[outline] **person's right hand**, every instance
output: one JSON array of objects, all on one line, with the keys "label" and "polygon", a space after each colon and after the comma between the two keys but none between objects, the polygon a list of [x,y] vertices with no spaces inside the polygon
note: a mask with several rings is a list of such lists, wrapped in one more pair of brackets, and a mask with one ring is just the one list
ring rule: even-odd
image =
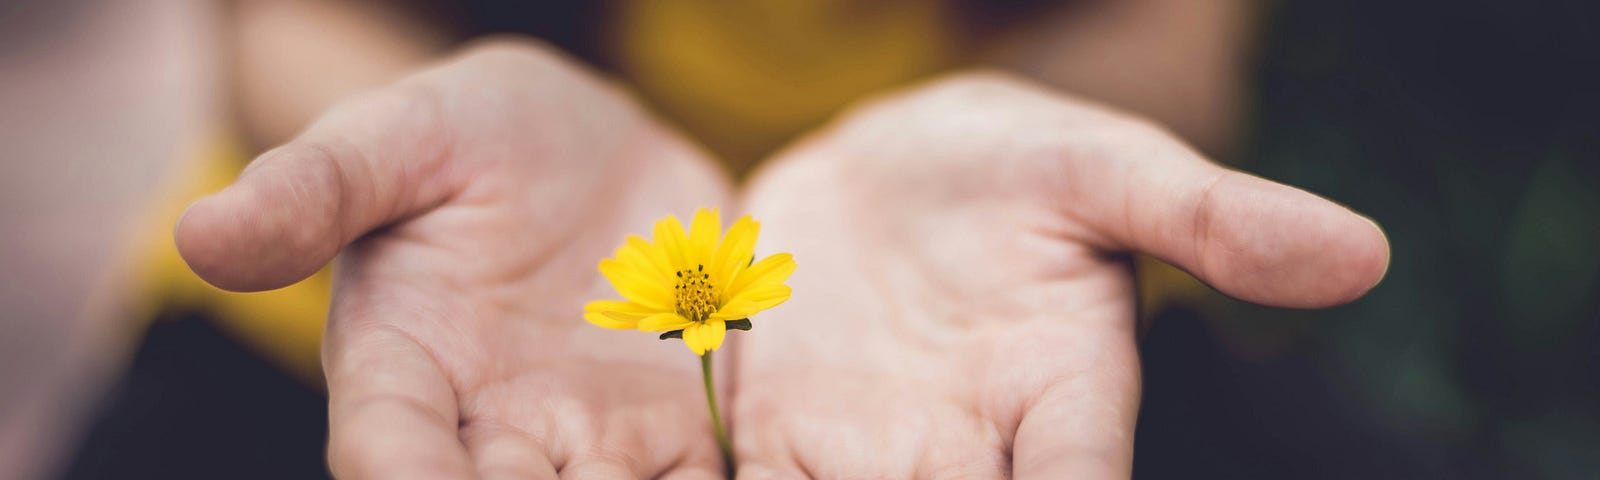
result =
[{"label": "person's right hand", "polygon": [[205,279],[228,290],[251,291],[280,287],[306,277],[342,252],[322,357],[330,395],[329,467],[340,478],[721,478],[721,461],[710,430],[695,359],[677,342],[659,342],[650,335],[602,330],[580,320],[584,301],[612,296],[594,268],[628,232],[643,232],[660,216],[726,203],[728,182],[694,149],[654,121],[618,90],[556,55],[524,42],[501,42],[474,49],[449,63],[336,106],[296,139],[259,157],[232,186],[195,203],[179,222],[175,236],[184,259]]}]

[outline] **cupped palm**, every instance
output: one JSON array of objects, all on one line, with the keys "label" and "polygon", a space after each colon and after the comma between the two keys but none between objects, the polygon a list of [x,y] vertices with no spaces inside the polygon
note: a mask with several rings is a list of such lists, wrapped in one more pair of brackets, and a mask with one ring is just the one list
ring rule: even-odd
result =
[{"label": "cupped palm", "polygon": [[593,329],[580,319],[583,302],[612,294],[594,266],[624,234],[647,229],[654,218],[727,202],[727,181],[698,152],[650,118],[614,87],[539,46],[504,42],[483,46],[433,69],[337,106],[297,139],[258,158],[234,186],[193,206],[177,229],[180,249],[195,271],[219,286],[237,290],[269,289],[304,277],[341,251],[323,356],[330,392],[330,467],[342,478],[517,478],[722,477],[722,464],[710,431],[696,360],[680,347],[649,336]]},{"label": "cupped palm", "polygon": [[763,242],[770,248],[792,252],[805,265],[792,277],[793,298],[740,341],[733,417],[741,478],[1126,478],[1130,472],[1133,430],[1140,398],[1140,371],[1136,344],[1134,279],[1125,252],[1150,252],[1191,271],[1227,294],[1262,303],[1307,308],[1350,301],[1377,282],[1388,255],[1381,231],[1345,209],[1307,193],[1214,166],[1164,132],[1131,117],[1004,76],[982,73],[955,76],[868,103],[791,149],[754,181],[746,195],[747,209],[769,225]]}]

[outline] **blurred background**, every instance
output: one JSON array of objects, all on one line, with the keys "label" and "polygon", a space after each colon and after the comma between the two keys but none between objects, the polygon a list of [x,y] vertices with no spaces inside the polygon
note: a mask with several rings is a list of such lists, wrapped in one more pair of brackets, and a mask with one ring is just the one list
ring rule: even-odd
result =
[{"label": "blurred background", "polygon": [[617,78],[742,175],[767,154],[860,97],[966,67],[1002,68],[1151,117],[1223,163],[1343,202],[1385,226],[1394,254],[1385,282],[1356,303],[1324,311],[1269,310],[1224,298],[1173,268],[1140,258],[1145,394],[1136,439],[1136,478],[1600,478],[1600,76],[1600,5],[1589,1],[1287,0],[875,1],[728,0],[559,2],[199,1],[0,0],[0,478],[324,478],[325,396],[316,353],[330,286],[325,273],[283,290],[258,294],[225,294],[192,277],[172,248],[171,226],[190,200],[226,185],[252,156],[286,139],[339,97],[389,81],[472,38],[504,31],[538,36]]}]

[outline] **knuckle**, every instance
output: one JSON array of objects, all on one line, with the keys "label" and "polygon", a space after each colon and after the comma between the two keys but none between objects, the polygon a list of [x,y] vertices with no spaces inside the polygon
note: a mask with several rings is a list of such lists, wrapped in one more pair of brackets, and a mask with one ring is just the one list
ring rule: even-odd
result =
[{"label": "knuckle", "polygon": [[[341,99],[326,111],[318,122],[340,126],[337,130],[344,131],[351,126],[367,125],[376,120],[395,122],[390,128],[430,126],[444,113],[442,94],[436,86],[428,82],[403,81],[392,85],[364,92]],[[317,133],[329,133],[325,130]]]},{"label": "knuckle", "polygon": [[1168,136],[1165,128],[1139,115],[1059,90],[1014,73],[993,69],[975,69],[955,73],[936,79],[923,87],[911,98],[929,103],[973,109],[1007,112],[1007,117],[1019,123],[1061,130],[1076,130],[1107,137],[1138,137],[1147,138],[1152,135]]},{"label": "knuckle", "polygon": [[950,74],[933,80],[920,89],[921,97],[969,102],[975,102],[981,105],[988,105],[1013,102],[1019,100],[1037,100],[1055,97],[1043,87],[1015,74],[993,69],[975,69]]},{"label": "knuckle", "polygon": [[1038,111],[1041,105],[1052,105],[1062,103],[1059,95],[1014,74],[992,69],[976,69],[943,75],[901,91],[866,99],[849,110],[849,118],[892,118],[891,123],[897,123],[909,119],[918,121],[946,117],[955,112],[1006,112],[1002,119],[1009,119],[1023,113]]},{"label": "knuckle", "polygon": [[338,217],[349,188],[346,172],[339,158],[353,155],[352,149],[346,144],[323,139],[296,142],[277,149],[270,153],[280,159],[286,170],[279,178],[284,181],[276,187],[286,194],[280,198],[296,207],[273,220],[283,226],[277,241],[285,252],[305,252],[318,258],[331,257],[339,246],[330,237],[338,228]]},{"label": "knuckle", "polygon": [[971,94],[994,95],[1007,95],[1025,92],[1031,89],[1037,89],[1030,81],[1012,73],[990,68],[979,68],[955,72],[934,80],[930,87],[934,89],[941,89]]},{"label": "knuckle", "polygon": [[453,80],[444,83],[458,82],[465,78],[482,86],[511,91],[531,92],[540,96],[562,95],[592,98],[607,96],[625,96],[625,90],[555,46],[533,37],[517,35],[498,35],[475,41],[464,49],[437,74]]},{"label": "knuckle", "polygon": [[505,34],[497,34],[473,41],[463,48],[459,56],[461,63],[526,68],[564,68],[568,61],[565,54],[558,48],[538,38],[523,35]]}]

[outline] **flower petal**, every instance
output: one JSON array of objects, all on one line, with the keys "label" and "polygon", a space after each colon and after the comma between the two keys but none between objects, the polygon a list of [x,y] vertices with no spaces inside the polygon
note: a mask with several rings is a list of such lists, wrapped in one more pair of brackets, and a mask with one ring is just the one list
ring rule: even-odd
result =
[{"label": "flower petal", "polygon": [[600,262],[599,270],[610,282],[615,290],[626,299],[644,306],[659,310],[671,310],[675,299],[671,286],[652,279],[650,274],[639,272],[620,261],[613,259],[605,259]]},{"label": "flower petal", "polygon": [[708,350],[714,351],[720,348],[724,341],[726,336],[726,325],[724,321],[718,320],[708,320],[699,328],[702,332],[702,336],[706,343]]},{"label": "flower petal", "polygon": [[[755,222],[748,214],[739,218],[727,231],[712,261],[712,281],[714,285],[726,287],[730,285],[732,279],[749,264],[759,232],[759,223]],[[727,289],[722,288],[722,301],[728,300]]]},{"label": "flower petal", "polygon": [[754,304],[757,311],[771,308],[780,304],[789,299],[792,293],[792,288],[783,284],[777,284],[745,289],[740,292],[739,296],[730,300],[730,304],[737,302],[749,302]]},{"label": "flower petal", "polygon": [[655,244],[664,251],[671,267],[674,272],[692,267],[689,263],[688,254],[688,240],[681,223],[675,216],[669,215],[656,223],[653,233]]},{"label": "flower petal", "polygon": [[708,351],[713,351],[720,347],[726,335],[726,327],[725,322],[718,320],[707,320],[706,322],[692,324],[684,329],[683,336],[686,345],[698,355],[703,355]]},{"label": "flower petal", "polygon": [[746,318],[760,311],[759,305],[752,301],[740,299],[729,302],[716,311],[709,315],[709,318],[721,320],[734,320]]},{"label": "flower petal", "polygon": [[674,274],[664,252],[659,248],[639,237],[630,235],[626,243],[615,251],[614,257],[637,272],[643,273],[662,283],[672,283]]},{"label": "flower petal", "polygon": [[738,297],[744,290],[782,284],[797,267],[790,253],[780,253],[766,257],[744,270],[738,273],[727,290],[730,299]]},{"label": "flower petal", "polygon": [[635,235],[630,235],[627,240],[628,244],[638,249],[643,252],[652,265],[664,272],[666,277],[670,278],[673,277],[674,272],[670,258],[665,248],[658,244],[652,243],[642,237]]},{"label": "flower petal", "polygon": [[686,264],[685,268],[692,268],[698,265],[713,266],[709,265],[721,239],[721,229],[720,214],[717,209],[708,209],[702,208],[697,211],[692,221],[691,230],[689,238],[690,250],[689,264]]},{"label": "flower petal", "polygon": [[674,312],[668,312],[651,315],[639,321],[637,325],[638,330],[654,332],[662,332],[682,329],[686,329],[695,323]]},{"label": "flower petal", "polygon": [[662,312],[662,310],[648,307],[624,300],[597,300],[587,303],[584,307],[584,311],[605,314],[615,318],[637,320],[653,314]]},{"label": "flower petal", "polygon": [[599,312],[585,312],[583,318],[592,324],[609,329],[630,330],[635,329],[638,321],[626,321],[613,318],[605,315]]},{"label": "flower petal", "polygon": [[617,300],[598,300],[587,303],[584,307],[584,318],[591,323],[602,327],[616,329],[635,329],[641,319],[659,312],[659,311],[632,302]]}]

